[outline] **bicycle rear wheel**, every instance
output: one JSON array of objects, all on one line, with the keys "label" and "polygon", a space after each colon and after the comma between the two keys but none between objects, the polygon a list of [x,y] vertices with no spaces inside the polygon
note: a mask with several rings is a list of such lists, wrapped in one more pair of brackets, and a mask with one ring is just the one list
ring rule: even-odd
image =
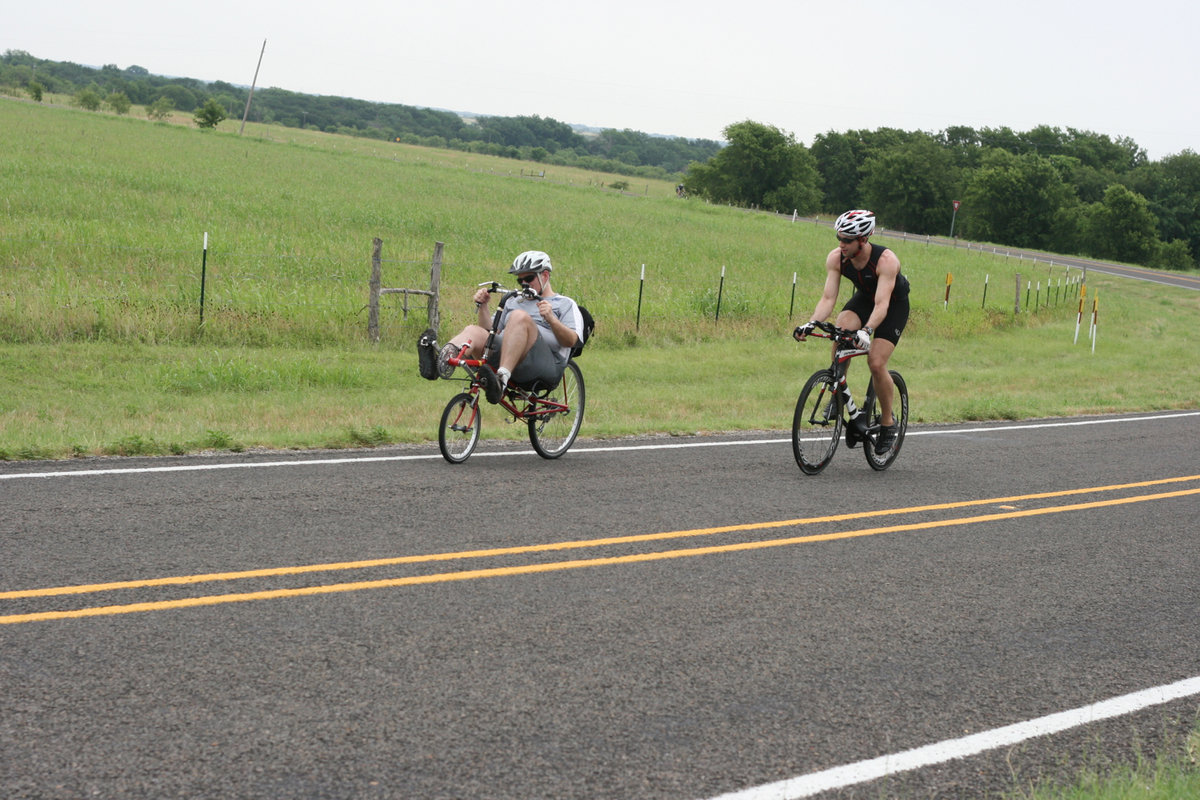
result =
[{"label": "bicycle rear wheel", "polygon": [[805,474],[816,475],[828,465],[838,446],[842,426],[841,403],[833,374],[830,370],[822,370],[813,374],[807,381],[798,398],[793,421],[792,438],[793,451],[797,464]]},{"label": "bicycle rear wheel", "polygon": [[574,442],[582,423],[585,405],[585,387],[581,371],[573,359],[567,363],[558,386],[547,395],[546,399],[565,405],[568,410],[536,415],[528,423],[530,441],[535,451],[545,459],[555,459],[564,454]]},{"label": "bicycle rear wheel", "polygon": [[898,427],[896,440],[892,446],[882,454],[877,454],[874,445],[880,423],[880,408],[873,386],[868,389],[864,411],[867,415],[869,429],[873,432],[870,438],[863,443],[864,453],[868,463],[873,469],[880,471],[887,469],[899,454],[904,438],[908,421],[909,403],[905,381],[899,373],[889,369],[894,385],[892,404],[893,418]]},{"label": "bicycle rear wheel", "polygon": [[462,463],[470,456],[478,443],[480,431],[480,418],[477,396],[464,392],[453,397],[446,407],[442,415],[439,431],[439,447],[444,458],[451,463]]}]

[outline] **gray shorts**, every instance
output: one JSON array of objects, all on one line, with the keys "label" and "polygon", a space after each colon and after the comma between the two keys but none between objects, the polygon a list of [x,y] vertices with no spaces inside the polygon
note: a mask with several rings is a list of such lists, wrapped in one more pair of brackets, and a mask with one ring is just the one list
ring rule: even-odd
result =
[{"label": "gray shorts", "polygon": [[[520,386],[529,387],[538,382],[554,387],[561,378],[565,365],[558,364],[553,351],[545,339],[539,335],[531,350],[515,368],[511,377],[512,382]],[[498,366],[500,349],[503,336],[503,332],[496,334],[492,349],[486,361],[495,368]]]}]

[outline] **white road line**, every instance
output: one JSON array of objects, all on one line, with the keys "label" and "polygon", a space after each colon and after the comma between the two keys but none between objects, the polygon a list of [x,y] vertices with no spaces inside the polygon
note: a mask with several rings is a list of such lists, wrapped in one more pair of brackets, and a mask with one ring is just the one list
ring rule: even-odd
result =
[{"label": "white road line", "polygon": [[[151,467],[71,470],[43,472],[0,474],[0,481],[36,478],[53,478],[224,470],[337,465],[345,464],[433,460],[440,459],[441,455],[436,453],[389,456],[356,456],[322,459],[301,459],[281,461],[203,464]],[[909,431],[906,436],[951,435],[986,433],[1058,427],[1167,420],[1200,415],[1200,411],[1194,411],[1135,417],[1121,417],[1076,421],[1057,421],[1019,424],[1000,426]],[[573,448],[570,453],[577,454],[756,445],[785,443],[791,441],[789,437],[739,440],[682,442],[582,447]],[[506,450],[497,452],[482,452],[474,454],[471,458],[533,456],[533,450]]]},{"label": "white road line", "polygon": [[792,800],[877,779],[883,777],[972,755],[1106,719],[1129,714],[1157,705],[1200,694],[1200,675],[1163,686],[1154,687],[1082,707],[960,738],[941,742],[760,786],[721,795],[713,800]]}]

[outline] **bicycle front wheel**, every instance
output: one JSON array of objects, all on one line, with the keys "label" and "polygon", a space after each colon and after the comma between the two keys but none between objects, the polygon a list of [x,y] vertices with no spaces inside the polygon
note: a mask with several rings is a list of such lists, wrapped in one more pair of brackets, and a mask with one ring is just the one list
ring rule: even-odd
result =
[{"label": "bicycle front wheel", "polygon": [[793,451],[797,464],[805,474],[816,475],[828,465],[838,446],[842,426],[841,403],[833,374],[830,370],[822,370],[813,374],[807,381],[798,398],[793,421],[792,438]]},{"label": "bicycle front wheel", "polygon": [[453,397],[446,407],[442,415],[439,431],[439,447],[444,458],[451,463],[462,463],[470,456],[478,443],[480,432],[480,418],[477,396],[464,392]]},{"label": "bicycle front wheel", "polygon": [[582,423],[585,405],[585,389],[582,373],[574,360],[568,362],[558,386],[544,399],[566,406],[565,410],[539,414],[529,419],[528,426],[530,441],[535,451],[545,459],[555,459],[564,454],[574,442]]},{"label": "bicycle front wheel", "polygon": [[[894,385],[892,401],[893,420],[898,427],[896,440],[890,448],[881,454],[876,452],[874,444],[877,432],[863,443],[864,454],[868,463],[874,470],[881,471],[887,469],[899,454],[905,435],[909,411],[909,401],[905,381],[899,373],[893,370],[888,370]],[[872,386],[868,393],[864,411],[867,415],[869,429],[876,432],[881,423],[881,414],[878,400]]]}]

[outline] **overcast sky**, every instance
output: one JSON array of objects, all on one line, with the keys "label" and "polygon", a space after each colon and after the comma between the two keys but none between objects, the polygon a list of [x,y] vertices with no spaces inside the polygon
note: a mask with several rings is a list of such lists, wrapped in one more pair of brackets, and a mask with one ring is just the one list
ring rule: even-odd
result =
[{"label": "overcast sky", "polygon": [[154,73],[250,85],[265,40],[258,86],[500,116],[537,115],[569,123],[720,140],[724,126],[747,119],[776,126],[810,146],[816,133],[886,127],[937,132],[953,125],[1026,129],[1042,124],[1132,138],[1155,160],[1188,149],[1200,151],[1200,44],[1196,41],[1200,5],[1193,0],[1135,3],[1008,0],[1004,3],[863,0],[836,2],[610,0],[492,3],[470,0],[357,0],[315,4],[244,0],[60,0],[51,4],[8,4],[0,23],[0,50],[25,50],[37,57],[90,65],[139,65]]}]

